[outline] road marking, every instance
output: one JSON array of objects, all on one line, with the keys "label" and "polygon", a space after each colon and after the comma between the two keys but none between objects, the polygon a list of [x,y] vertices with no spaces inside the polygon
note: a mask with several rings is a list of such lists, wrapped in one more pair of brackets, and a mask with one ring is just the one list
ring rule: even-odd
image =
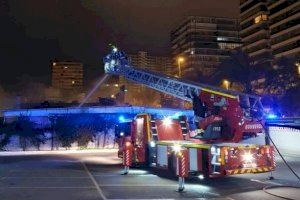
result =
[{"label": "road marking", "polygon": [[88,175],[95,186],[100,196],[103,200],[107,200],[107,199],[103,193],[100,187],[93,176],[88,169],[86,165],[82,160],[81,163],[83,165],[84,169]]},{"label": "road marking", "polygon": [[253,182],[256,182],[264,184],[271,184],[281,186],[282,184],[270,181],[262,181],[255,179],[249,179]]}]

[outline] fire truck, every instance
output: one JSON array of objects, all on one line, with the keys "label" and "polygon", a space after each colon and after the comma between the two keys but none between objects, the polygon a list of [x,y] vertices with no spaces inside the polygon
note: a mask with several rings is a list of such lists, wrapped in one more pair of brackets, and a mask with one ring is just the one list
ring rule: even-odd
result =
[{"label": "fire truck", "polygon": [[166,116],[162,118],[157,118],[146,113],[139,114],[131,121],[120,125],[117,129],[119,141],[119,157],[123,158],[123,164],[127,174],[130,166],[148,166],[172,172],[180,178],[180,189],[183,190],[184,177],[195,176],[202,178],[209,178],[248,173],[261,173],[273,171],[275,167],[274,151],[264,134],[262,106],[259,96],[252,95],[224,89],[204,84],[196,83],[173,77],[170,77],[131,66],[124,52],[120,51],[114,47],[111,53],[104,58],[105,73],[123,76],[127,79],[192,103],[195,116],[192,120],[182,116]]}]

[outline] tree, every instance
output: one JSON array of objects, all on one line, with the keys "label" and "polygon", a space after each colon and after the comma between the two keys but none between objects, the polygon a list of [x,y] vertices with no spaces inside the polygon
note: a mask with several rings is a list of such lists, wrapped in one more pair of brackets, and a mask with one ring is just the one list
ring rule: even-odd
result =
[{"label": "tree", "polygon": [[258,79],[262,76],[263,72],[262,68],[259,64],[255,64],[251,58],[245,53],[239,50],[234,52],[233,52],[229,59],[221,63],[216,73],[211,77],[212,83],[219,85],[221,84],[224,79],[226,79],[230,81],[231,85],[235,83],[236,84],[241,84],[243,87],[243,91],[247,93],[253,93],[252,82]]},{"label": "tree", "polygon": [[38,126],[27,117],[23,116],[19,116],[16,120],[10,123],[5,124],[4,131],[6,138],[8,138],[14,135],[19,136],[19,140],[20,146],[24,152],[27,148],[28,144],[30,144],[38,148],[39,151],[39,149],[41,144],[45,142],[45,137],[42,129],[36,127]]},{"label": "tree", "polygon": [[0,127],[0,150],[4,150],[5,146],[9,143],[9,139],[11,136],[11,132],[8,132],[7,127],[7,126],[4,122],[3,118],[1,118]]},{"label": "tree", "polygon": [[61,143],[62,147],[69,148],[70,148],[72,143],[75,141],[76,135],[76,128],[74,124],[71,119],[71,116],[67,115],[58,117],[57,118],[56,120],[52,122],[52,127],[55,132],[57,138]]},{"label": "tree", "polygon": [[283,115],[291,117],[292,116],[300,116],[300,86],[298,83],[297,87],[295,87],[288,89],[285,93],[279,100],[279,106]]},{"label": "tree", "polygon": [[286,91],[293,87],[296,87],[299,82],[299,74],[297,70],[297,66],[295,64],[295,60],[293,59],[288,58],[284,57],[280,57],[282,58],[278,59],[272,68],[266,71],[265,76],[265,85],[264,94],[269,94],[284,95]]}]

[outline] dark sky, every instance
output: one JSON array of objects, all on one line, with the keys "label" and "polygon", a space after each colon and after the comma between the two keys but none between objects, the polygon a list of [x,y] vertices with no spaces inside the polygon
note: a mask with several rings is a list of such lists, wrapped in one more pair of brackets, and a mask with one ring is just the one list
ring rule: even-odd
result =
[{"label": "dark sky", "polygon": [[0,85],[5,87],[14,85],[21,77],[50,84],[50,62],[55,59],[83,61],[88,80],[93,80],[100,74],[102,65],[101,60],[107,49],[109,43],[116,43],[127,52],[132,53],[138,50],[145,50],[153,54],[162,55],[170,54],[169,34],[172,27],[186,15],[238,17],[238,0],[93,0],[0,0],[0,22],[1,26],[0,33],[0,60],[1,64]]}]

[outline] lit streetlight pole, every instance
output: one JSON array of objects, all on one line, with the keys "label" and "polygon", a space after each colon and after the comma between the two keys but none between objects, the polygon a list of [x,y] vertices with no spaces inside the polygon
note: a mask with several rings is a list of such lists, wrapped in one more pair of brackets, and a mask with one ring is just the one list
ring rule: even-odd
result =
[{"label": "lit streetlight pole", "polygon": [[177,59],[178,67],[178,73],[179,71],[178,75],[180,79],[181,76],[181,63],[185,62],[184,61],[184,58],[182,57],[178,57]]}]

